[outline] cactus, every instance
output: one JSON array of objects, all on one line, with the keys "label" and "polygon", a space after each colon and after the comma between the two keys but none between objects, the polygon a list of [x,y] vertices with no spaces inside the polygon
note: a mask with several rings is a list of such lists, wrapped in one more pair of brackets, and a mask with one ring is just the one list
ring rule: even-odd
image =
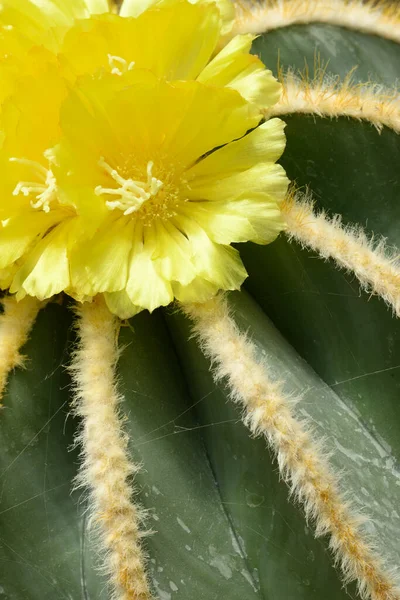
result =
[{"label": "cactus", "polygon": [[[133,600],[275,599],[366,598],[373,600],[399,600],[400,480],[398,426],[400,277],[398,228],[400,101],[396,84],[400,54],[400,11],[394,2],[266,0],[259,4],[237,4],[232,24],[227,17],[222,45],[236,34],[256,34],[252,50],[282,83],[276,102],[259,106],[267,124],[277,117],[286,121],[287,146],[280,160],[292,184],[269,225],[267,245],[235,243],[249,275],[241,290],[195,302],[194,298],[121,320],[113,314],[113,297],[96,296],[92,302],[58,293],[49,298],[15,297],[6,291],[0,316],[1,472],[0,595],[11,600],[68,598]],[[102,158],[102,164],[120,188],[97,187],[97,195],[107,194],[111,211],[117,202],[129,213],[133,196],[128,178],[122,181]],[[138,183],[142,194],[162,186],[151,164],[147,163],[147,181]],[[46,219],[55,192],[54,181],[48,178],[40,195]],[[110,66],[117,75],[135,70],[134,64],[111,55]],[[103,0],[70,3],[96,10]],[[61,0],[48,0],[56,18]],[[126,0],[121,10],[133,10],[136,1]],[[53,155],[61,162],[68,147]],[[26,196],[27,183],[14,189]],[[273,78],[262,73],[274,90]],[[223,15],[230,10],[220,1]]]}]

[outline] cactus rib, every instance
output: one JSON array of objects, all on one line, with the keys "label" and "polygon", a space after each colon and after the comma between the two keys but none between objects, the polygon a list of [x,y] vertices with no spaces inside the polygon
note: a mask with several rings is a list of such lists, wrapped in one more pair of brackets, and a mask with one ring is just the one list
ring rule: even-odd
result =
[{"label": "cactus rib", "polygon": [[97,300],[90,304],[86,303],[77,308],[80,345],[74,356],[72,371],[76,389],[75,412],[82,418],[83,424],[76,441],[81,445],[82,464],[76,480],[76,486],[89,489],[89,508],[91,520],[96,526],[99,536],[99,546],[105,553],[105,567],[113,592],[113,600],[150,600],[151,596],[146,576],[144,555],[140,544],[143,533],[140,529],[143,513],[142,509],[133,502],[129,480],[139,468],[128,459],[127,438],[122,429],[118,406],[121,399],[116,390],[115,377],[115,366],[118,358],[117,337],[119,329],[118,322],[102,301]]},{"label": "cactus rib", "polygon": [[315,522],[316,536],[330,534],[330,547],[334,555],[336,563],[340,565],[345,583],[356,580],[361,598],[375,600],[400,600],[400,590],[393,575],[375,551],[362,526],[366,518],[360,516],[340,490],[338,477],[331,467],[321,444],[315,441],[306,422],[297,420],[292,411],[293,399],[284,392],[282,383],[271,378],[266,368],[257,358],[256,347],[238,328],[230,314],[226,300],[221,296],[207,303],[183,306],[183,311],[193,320],[193,330],[204,352],[213,362],[213,375],[215,380],[226,379],[232,399],[243,407],[243,420],[254,435],[263,435],[277,459],[282,478],[288,483],[291,494],[302,503],[307,517]]}]

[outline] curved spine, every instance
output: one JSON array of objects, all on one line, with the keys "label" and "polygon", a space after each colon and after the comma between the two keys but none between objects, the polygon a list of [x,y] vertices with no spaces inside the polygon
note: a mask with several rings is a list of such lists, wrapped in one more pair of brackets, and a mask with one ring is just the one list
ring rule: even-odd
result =
[{"label": "curved spine", "polygon": [[257,34],[296,24],[323,23],[340,26],[360,32],[376,35],[400,43],[400,10],[396,3],[383,0],[369,0],[365,2],[358,0],[336,0],[333,4],[324,0],[243,0],[236,5],[236,16],[232,34],[249,33]]},{"label": "curved spine", "polygon": [[310,80],[308,76],[308,69],[303,73],[296,74],[292,71],[280,76],[282,87],[282,94],[280,99],[275,105],[264,111],[265,118],[287,115],[296,113],[309,114],[331,118],[346,117],[371,123],[379,132],[385,126],[400,134],[400,98],[398,89],[386,89],[382,86],[368,82],[357,84],[352,81],[352,71],[342,82],[338,76],[331,76],[326,74],[324,68],[317,68],[315,77]]},{"label": "curved spine", "polygon": [[317,536],[330,534],[330,547],[342,571],[345,583],[356,580],[361,598],[373,600],[400,600],[400,591],[391,572],[386,569],[363,530],[362,524],[364,520],[344,497],[340,490],[338,477],[331,467],[320,444],[314,441],[306,424],[296,418],[292,410],[293,398],[284,392],[282,383],[271,378],[266,367],[258,360],[256,347],[238,328],[234,320],[230,315],[227,302],[221,295],[205,304],[186,305],[181,308],[193,320],[193,330],[206,356],[211,359],[214,379],[227,381],[233,400],[242,406],[244,422],[254,435],[263,435],[277,459],[280,473],[289,486],[291,492],[303,505],[306,516],[314,521]]},{"label": "curved spine", "polygon": [[77,308],[80,345],[75,354],[72,369],[76,389],[75,412],[82,418],[82,428],[77,440],[81,446],[82,465],[76,481],[77,487],[87,488],[89,492],[89,508],[91,520],[95,525],[99,535],[100,546],[105,556],[105,567],[113,593],[112,598],[116,600],[151,600],[151,595],[146,577],[144,554],[141,547],[141,539],[144,534],[139,530],[144,511],[133,502],[129,481],[138,469],[129,459],[127,449],[128,439],[122,428],[122,420],[117,407],[122,399],[116,391],[115,368],[118,357],[117,339],[119,328],[118,320],[110,313],[103,301],[96,299],[92,304],[86,303]]},{"label": "curved spine", "polygon": [[309,195],[303,195],[298,192],[290,191],[282,206],[282,213],[287,225],[286,234],[304,247],[314,250],[324,259],[333,259],[339,267],[355,274],[364,290],[379,296],[392,308],[397,317],[400,317],[400,255],[397,249],[389,250],[383,239],[375,243],[373,238],[369,239],[360,226],[343,226],[339,214],[330,219],[323,210],[318,213],[314,212],[313,201]]}]

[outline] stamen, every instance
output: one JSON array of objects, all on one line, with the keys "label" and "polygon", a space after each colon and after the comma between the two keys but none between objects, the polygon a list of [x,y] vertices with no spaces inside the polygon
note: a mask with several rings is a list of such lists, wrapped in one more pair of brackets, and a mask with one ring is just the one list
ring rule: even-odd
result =
[{"label": "stamen", "polygon": [[109,210],[113,210],[117,209],[122,210],[124,215],[129,215],[139,210],[145,202],[156,195],[163,186],[163,182],[152,175],[152,170],[154,165],[153,161],[148,161],[146,171],[147,181],[134,180],[130,178],[125,179],[102,158],[99,161],[99,165],[105,172],[109,174],[112,178],[120,187],[116,188],[105,188],[99,185],[95,189],[95,193],[99,196],[103,195],[120,196],[118,200],[106,201],[106,205]]},{"label": "stamen", "polygon": [[57,184],[56,179],[51,169],[47,169],[38,162],[22,158],[11,157],[9,161],[29,167],[37,178],[43,181],[43,183],[35,181],[22,181],[17,184],[13,192],[13,196],[23,195],[28,198],[31,194],[35,196],[36,201],[30,200],[31,207],[35,209],[40,209],[47,213],[50,211],[50,203],[57,199]]},{"label": "stamen", "polygon": [[129,63],[124,59],[118,56],[113,56],[115,55],[108,54],[108,59],[112,74],[120,75],[120,76],[127,72],[132,70],[135,64],[134,60]]}]

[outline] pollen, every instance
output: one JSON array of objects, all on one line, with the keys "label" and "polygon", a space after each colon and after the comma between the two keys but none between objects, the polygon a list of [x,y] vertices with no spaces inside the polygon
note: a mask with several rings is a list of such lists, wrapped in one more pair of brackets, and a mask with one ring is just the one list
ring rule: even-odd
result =
[{"label": "pollen", "polygon": [[38,162],[23,158],[11,157],[9,162],[17,163],[25,166],[29,168],[33,176],[34,181],[20,181],[16,186],[13,192],[14,196],[22,195],[26,197],[34,196],[30,203],[31,207],[35,209],[42,210],[47,213],[51,210],[50,204],[57,199],[57,182],[52,170],[45,167]]}]

